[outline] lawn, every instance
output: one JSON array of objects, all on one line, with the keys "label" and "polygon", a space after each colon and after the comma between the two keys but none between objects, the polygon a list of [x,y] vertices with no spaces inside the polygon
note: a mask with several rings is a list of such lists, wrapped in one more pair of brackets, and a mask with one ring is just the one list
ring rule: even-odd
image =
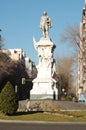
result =
[{"label": "lawn", "polygon": [[3,120],[15,120],[30,121],[46,121],[61,122],[85,122],[86,120],[86,111],[59,111],[55,112],[18,112],[16,115],[12,116],[7,116],[3,114],[0,113],[0,119]]}]

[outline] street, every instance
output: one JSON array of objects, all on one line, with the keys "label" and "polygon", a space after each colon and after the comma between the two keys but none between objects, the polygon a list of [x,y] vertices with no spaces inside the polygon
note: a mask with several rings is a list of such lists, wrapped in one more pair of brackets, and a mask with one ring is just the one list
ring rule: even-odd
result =
[{"label": "street", "polygon": [[56,123],[42,122],[0,122],[0,130],[86,130],[86,124],[84,123]]}]

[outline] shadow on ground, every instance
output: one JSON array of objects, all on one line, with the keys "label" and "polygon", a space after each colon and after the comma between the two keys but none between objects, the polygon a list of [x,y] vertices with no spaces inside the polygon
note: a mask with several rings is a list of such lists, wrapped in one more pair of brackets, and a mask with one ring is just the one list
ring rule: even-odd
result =
[{"label": "shadow on ground", "polygon": [[27,112],[18,112],[14,115],[13,116],[26,115],[30,114],[43,113],[43,111],[31,111]]}]

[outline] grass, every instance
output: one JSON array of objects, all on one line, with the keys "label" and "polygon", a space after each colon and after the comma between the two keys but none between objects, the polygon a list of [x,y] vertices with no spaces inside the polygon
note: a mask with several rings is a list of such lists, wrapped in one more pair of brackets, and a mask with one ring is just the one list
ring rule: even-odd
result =
[{"label": "grass", "polygon": [[85,122],[86,120],[86,111],[58,111],[56,112],[18,112],[16,115],[12,116],[7,116],[1,113],[0,114],[0,119],[7,120],[15,120],[30,121],[46,121],[61,122],[71,122],[69,121],[74,122]]}]

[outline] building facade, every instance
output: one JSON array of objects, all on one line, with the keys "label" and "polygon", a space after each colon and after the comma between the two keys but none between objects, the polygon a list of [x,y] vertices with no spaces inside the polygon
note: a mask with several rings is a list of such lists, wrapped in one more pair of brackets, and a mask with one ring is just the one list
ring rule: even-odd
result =
[{"label": "building facade", "polygon": [[26,56],[24,51],[22,50],[24,49],[19,48],[17,49],[11,49],[1,50],[8,55],[11,59],[17,61],[15,60],[19,61],[17,60],[22,60],[22,62],[25,58],[25,56]]},{"label": "building facade", "polygon": [[2,50],[2,52],[7,54],[13,61],[18,61],[22,62],[25,66],[26,69],[29,76],[30,78],[32,75],[32,71],[33,73],[34,68],[36,68],[34,62],[26,56],[26,55],[23,49],[19,48],[15,49],[8,49]]},{"label": "building facade", "polygon": [[77,79],[78,77],[77,84],[77,94],[78,96],[83,93],[84,94],[86,94],[86,0],[85,2],[85,7],[83,9],[82,16],[82,20],[80,24],[80,46],[78,54],[78,76]]}]

